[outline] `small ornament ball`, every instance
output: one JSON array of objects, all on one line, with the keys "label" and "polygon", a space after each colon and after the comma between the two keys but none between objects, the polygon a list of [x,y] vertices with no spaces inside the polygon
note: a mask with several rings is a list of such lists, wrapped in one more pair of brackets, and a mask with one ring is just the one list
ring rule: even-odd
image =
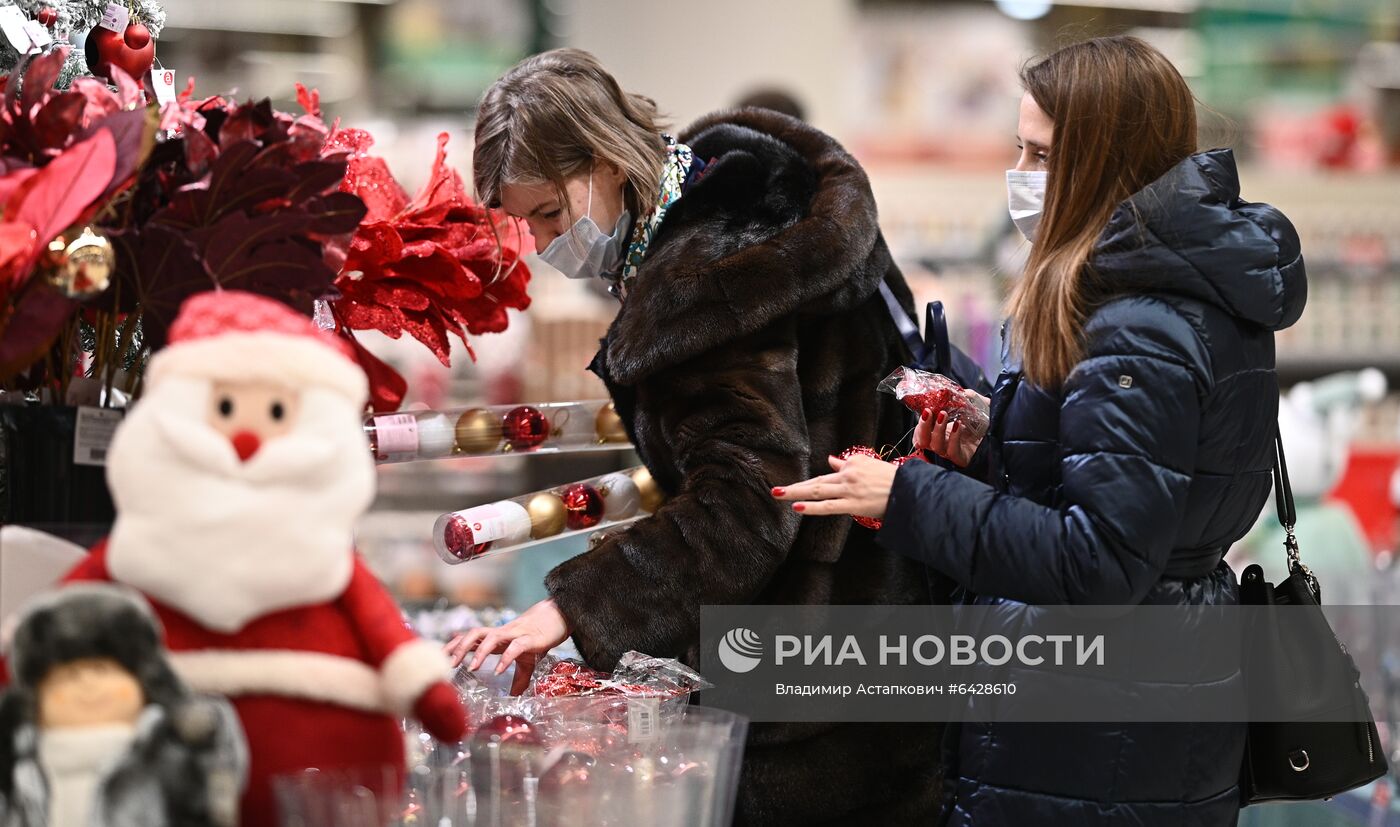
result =
[{"label": "small ornament ball", "polygon": [[543,492],[532,497],[526,504],[526,510],[529,516],[531,528],[530,534],[531,538],[537,540],[555,536],[564,530],[566,522],[566,511],[563,501],[553,493]]},{"label": "small ornament ball", "polygon": [[39,9],[36,14],[36,18],[40,23],[46,27],[52,28],[58,22],[58,13],[56,9],[52,7],[46,6]]},{"label": "small ornament ball", "polygon": [[461,515],[454,515],[446,522],[443,539],[445,548],[455,557],[460,560],[469,560],[483,553],[489,549],[490,543],[476,544],[474,538],[474,533],[470,522]]},{"label": "small ornament ball", "polygon": [[664,500],[664,495],[649,470],[645,466],[632,471],[629,475],[639,491],[642,511],[651,514],[655,513],[660,507]]},{"label": "small ornament ball", "polygon": [[584,483],[575,483],[565,488],[561,496],[566,512],[566,525],[571,530],[580,530],[594,527],[600,523],[604,514],[604,501],[597,489]]},{"label": "small ornament ball", "polygon": [[503,419],[503,429],[506,441],[512,450],[530,450],[543,444],[549,436],[550,426],[548,419],[536,408],[529,406],[520,406],[508,412]]},{"label": "small ornament ball", "polygon": [[148,27],[139,22],[131,22],[125,30],[123,40],[128,48],[136,50],[144,49],[151,42],[152,36]]},{"label": "small ornament ball", "polygon": [[476,454],[492,452],[500,445],[502,438],[502,422],[487,410],[480,408],[473,408],[461,413],[455,425],[455,444],[457,449],[463,453]]},{"label": "small ornament ball", "polygon": [[624,425],[616,410],[614,403],[609,402],[600,409],[595,420],[595,425],[597,436],[600,442],[605,444],[629,442],[629,438]]},{"label": "small ornament ball", "polygon": [[617,472],[606,476],[599,480],[598,489],[604,500],[604,515],[610,522],[634,517],[641,508],[641,493],[633,479],[625,473]]}]

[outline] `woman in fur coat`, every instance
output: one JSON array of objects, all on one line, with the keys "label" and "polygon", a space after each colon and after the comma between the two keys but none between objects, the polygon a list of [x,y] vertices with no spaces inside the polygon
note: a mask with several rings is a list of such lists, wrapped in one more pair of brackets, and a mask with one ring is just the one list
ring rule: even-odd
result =
[{"label": "woman in fur coat", "polygon": [[[567,277],[608,279],[622,304],[591,367],[606,383],[638,451],[669,500],[652,516],[626,527],[548,573],[549,597],[503,628],[472,630],[449,645],[457,660],[474,651],[473,668],[498,651],[523,686],[538,656],[572,636],[590,666],[607,670],[629,649],[698,663],[700,607],[709,604],[919,604],[931,601],[927,577],[920,565],[877,547],[872,532],[844,519],[803,522],[769,494],[773,485],[819,472],[829,456],[856,445],[894,445],[908,429],[898,403],[874,389],[908,355],[880,287],[908,313],[912,299],[880,233],[869,183],[860,166],[830,137],[790,117],[756,108],[708,115],[673,138],[663,133],[652,101],[623,91],[590,54],[562,49],[528,59],[496,82],[480,103],[473,171],[480,198],[527,222],[543,258]],[[740,785],[736,820],[745,824],[930,823],[936,815],[939,726],[786,724],[751,728]]]}]

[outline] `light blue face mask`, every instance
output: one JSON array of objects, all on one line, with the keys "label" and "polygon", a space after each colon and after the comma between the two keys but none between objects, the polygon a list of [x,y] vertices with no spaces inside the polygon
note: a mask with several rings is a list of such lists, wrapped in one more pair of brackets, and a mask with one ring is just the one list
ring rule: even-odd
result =
[{"label": "light blue face mask", "polygon": [[588,203],[585,214],[567,231],[553,240],[540,255],[541,259],[570,279],[585,279],[598,277],[616,270],[622,262],[624,237],[631,225],[631,215],[626,209],[621,213],[611,235],[605,235],[591,217],[591,201],[593,189],[593,177],[590,171]]},{"label": "light blue face mask", "polygon": [[1042,216],[1047,186],[1047,173],[1043,171],[1028,171],[1008,170],[1006,174],[1009,212],[1014,224],[1029,241],[1033,242]]}]

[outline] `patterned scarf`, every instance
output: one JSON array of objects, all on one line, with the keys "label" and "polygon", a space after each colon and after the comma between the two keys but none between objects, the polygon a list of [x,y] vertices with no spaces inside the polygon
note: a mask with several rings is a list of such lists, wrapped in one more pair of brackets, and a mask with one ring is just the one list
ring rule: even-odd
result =
[{"label": "patterned scarf", "polygon": [[667,156],[660,181],[660,191],[657,201],[649,213],[639,222],[626,252],[619,285],[615,285],[614,294],[622,295],[618,287],[625,291],[641,266],[650,244],[661,225],[670,207],[681,197],[694,160],[690,147],[679,143],[671,135],[662,135],[666,143]]}]

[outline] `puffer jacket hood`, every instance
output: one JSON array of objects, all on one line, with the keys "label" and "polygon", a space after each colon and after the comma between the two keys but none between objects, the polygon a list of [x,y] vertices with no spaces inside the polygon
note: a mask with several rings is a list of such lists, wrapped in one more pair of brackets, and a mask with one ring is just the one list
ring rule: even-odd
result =
[{"label": "puffer jacket hood", "polygon": [[1240,181],[1232,150],[1218,149],[1193,155],[1122,204],[1110,219],[1091,260],[1095,271],[1111,292],[1158,292],[1183,296],[1217,306],[1231,315],[1274,330],[1284,329],[1299,320],[1306,300],[1306,279],[1298,235],[1286,216],[1270,205],[1245,202],[1240,197]]}]

